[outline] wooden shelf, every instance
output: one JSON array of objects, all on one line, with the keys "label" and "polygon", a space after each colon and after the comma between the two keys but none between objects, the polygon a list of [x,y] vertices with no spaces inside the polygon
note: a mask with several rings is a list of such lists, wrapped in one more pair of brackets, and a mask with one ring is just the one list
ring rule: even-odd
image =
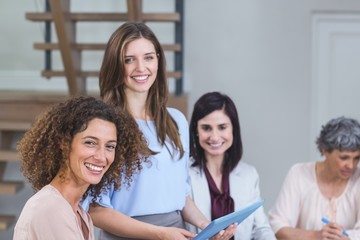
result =
[{"label": "wooden shelf", "polygon": [[18,153],[16,151],[6,150],[0,150],[0,162],[7,162],[20,161],[20,159]]},{"label": "wooden shelf", "polygon": [[29,122],[11,121],[8,121],[0,120],[0,130],[4,131],[17,131],[22,132],[26,131],[31,128],[31,123]]},{"label": "wooden shelf", "polygon": [[[77,50],[105,50],[106,46],[106,44],[98,43],[79,43],[72,46]],[[59,50],[60,48],[58,44],[56,43],[34,43],[34,48],[38,50]],[[166,51],[170,51],[177,52],[181,51],[181,45],[179,44],[163,44],[162,46],[165,52]]]},{"label": "wooden shelf", "polygon": [[[100,22],[123,21],[128,21],[128,13],[70,13],[68,16],[71,21],[81,21]],[[143,13],[141,18],[145,21],[160,22],[180,22],[180,13]],[[26,13],[26,19],[32,21],[53,21],[53,17],[52,17],[51,13],[35,12]]]},{"label": "wooden shelf", "polygon": [[0,215],[0,231],[4,231],[8,230],[11,225],[15,222],[15,216],[5,215]]},{"label": "wooden shelf", "polygon": [[[63,71],[42,71],[42,76],[45,77],[49,78],[54,77],[65,77],[65,72]],[[99,76],[99,72],[97,71],[83,71],[77,74],[81,77],[83,78],[92,77],[97,77]],[[180,72],[174,71],[176,72],[167,72],[167,77],[169,78],[173,78],[177,79],[181,78],[182,75],[181,72]]]},{"label": "wooden shelf", "polygon": [[24,183],[20,181],[1,181],[0,184],[0,195],[14,195],[24,187]]}]

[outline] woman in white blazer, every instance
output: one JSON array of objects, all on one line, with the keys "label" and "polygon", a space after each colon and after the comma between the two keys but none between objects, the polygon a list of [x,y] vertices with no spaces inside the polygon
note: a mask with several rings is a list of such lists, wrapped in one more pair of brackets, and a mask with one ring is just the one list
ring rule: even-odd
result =
[{"label": "woman in white blazer", "polygon": [[[213,219],[220,217],[239,209],[255,201],[260,199],[259,178],[257,171],[254,167],[246,163],[240,161],[243,150],[240,129],[240,125],[236,108],[232,100],[226,95],[216,92],[211,92],[205,94],[195,103],[190,123],[190,152],[192,159],[189,172],[192,189],[193,199],[196,204],[206,217]],[[261,207],[238,225],[237,230],[234,236],[234,240],[276,240],[274,234],[269,224],[263,208]],[[192,226],[189,224],[189,229],[193,231],[200,231]]]}]

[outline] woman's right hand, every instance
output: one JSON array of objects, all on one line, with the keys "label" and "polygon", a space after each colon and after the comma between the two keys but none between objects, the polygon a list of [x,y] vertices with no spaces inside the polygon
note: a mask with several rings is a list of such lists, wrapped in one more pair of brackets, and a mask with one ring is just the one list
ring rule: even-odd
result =
[{"label": "woman's right hand", "polygon": [[236,231],[238,223],[234,223],[225,229],[221,231],[217,234],[210,239],[212,240],[227,240],[233,237]]},{"label": "woman's right hand", "polygon": [[343,235],[343,230],[345,229],[341,226],[335,223],[331,222],[331,223],[325,225],[321,231],[320,232],[321,238],[319,239],[324,240],[348,240],[349,238],[347,236]]},{"label": "woman's right hand", "polygon": [[173,227],[160,227],[159,239],[164,240],[186,240],[191,239],[195,237],[195,234],[184,229]]}]

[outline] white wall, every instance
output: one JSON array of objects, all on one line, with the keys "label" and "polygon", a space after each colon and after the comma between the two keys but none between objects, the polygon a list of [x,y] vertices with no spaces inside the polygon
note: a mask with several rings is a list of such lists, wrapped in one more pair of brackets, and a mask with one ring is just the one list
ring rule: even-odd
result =
[{"label": "white wall", "polygon": [[[234,0],[190,0],[185,2],[185,88],[189,93],[189,110],[197,98],[207,91],[220,91],[232,97],[238,108],[240,117],[245,151],[243,159],[257,168],[261,179],[261,190],[266,201],[265,206],[267,210],[274,202],[288,168],[296,162],[313,161],[314,143],[313,129],[318,130],[320,126],[311,126],[314,121],[313,107],[313,88],[312,17],[314,13],[325,12],[339,13],[360,12],[360,2],[356,0],[339,1],[335,0],[306,0],[300,1],[278,0],[266,1],[254,0],[250,1]],[[16,1],[2,0],[1,4],[6,11],[2,11],[0,27],[1,32],[0,43],[0,89],[12,89],[19,85],[6,80],[10,78],[25,85],[26,75],[38,83],[26,87],[32,87],[36,89],[52,89],[56,87],[67,89],[60,80],[44,81],[38,75],[43,66],[43,53],[32,49],[33,42],[42,41],[40,35],[40,24],[25,20],[24,14],[28,11],[35,11],[35,1],[23,1],[20,5]],[[99,26],[93,34],[88,35],[89,41],[93,38],[107,39],[115,26],[85,25],[84,29]],[[152,0],[151,4],[144,0],[146,9],[170,8],[168,0]],[[104,5],[104,12],[108,8],[121,8],[119,1],[100,2]],[[165,38],[169,27],[160,25],[156,33]],[[86,6],[99,5],[99,1],[86,1]],[[0,196],[0,209],[4,208],[4,202]],[[90,84],[96,90],[96,79]],[[76,3],[84,5],[83,1],[72,0]],[[97,65],[95,59],[90,65]],[[4,239],[10,239],[8,232]]]}]

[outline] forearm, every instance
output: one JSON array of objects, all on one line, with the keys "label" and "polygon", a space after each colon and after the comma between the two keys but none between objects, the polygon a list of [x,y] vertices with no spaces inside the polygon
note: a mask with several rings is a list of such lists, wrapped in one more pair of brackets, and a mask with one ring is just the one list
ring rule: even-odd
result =
[{"label": "forearm", "polygon": [[90,214],[95,226],[113,234],[117,236],[128,237],[132,238],[145,239],[160,239],[161,230],[162,228],[136,220],[121,213],[113,209],[109,208],[105,208],[98,205],[90,207],[89,215]]},{"label": "forearm", "polygon": [[210,220],[205,217],[203,213],[199,210],[190,196],[187,196],[185,206],[182,211],[182,215],[185,221],[190,223],[195,226],[201,229],[204,229],[210,222]]},{"label": "forearm", "polygon": [[285,228],[282,228],[276,232],[276,236],[278,240],[305,240],[303,239],[310,240],[317,240],[321,239],[320,231],[306,230],[301,229],[297,228],[287,227],[283,227]]}]

